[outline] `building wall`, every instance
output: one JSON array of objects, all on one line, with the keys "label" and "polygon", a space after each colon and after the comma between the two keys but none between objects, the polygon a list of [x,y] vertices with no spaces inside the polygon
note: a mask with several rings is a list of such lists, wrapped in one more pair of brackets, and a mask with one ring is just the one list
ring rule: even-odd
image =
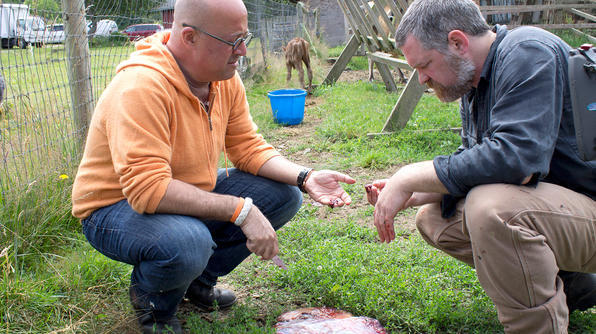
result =
[{"label": "building wall", "polygon": [[319,22],[322,33],[322,37],[326,44],[332,47],[347,43],[349,24],[347,23],[343,13],[340,8],[337,0],[305,0],[305,4],[312,10],[319,8]]},{"label": "building wall", "polygon": [[168,29],[172,28],[172,26],[174,15],[174,10],[172,9],[167,9],[169,10],[164,10],[160,13],[162,13],[162,20],[164,29]]}]

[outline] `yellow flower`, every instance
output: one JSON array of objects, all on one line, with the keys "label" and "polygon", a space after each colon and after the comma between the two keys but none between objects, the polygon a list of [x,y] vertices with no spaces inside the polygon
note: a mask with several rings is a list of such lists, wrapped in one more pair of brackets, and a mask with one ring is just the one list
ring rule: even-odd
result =
[{"label": "yellow flower", "polygon": [[69,178],[69,176],[65,174],[62,174],[58,177],[62,180],[64,180]]}]

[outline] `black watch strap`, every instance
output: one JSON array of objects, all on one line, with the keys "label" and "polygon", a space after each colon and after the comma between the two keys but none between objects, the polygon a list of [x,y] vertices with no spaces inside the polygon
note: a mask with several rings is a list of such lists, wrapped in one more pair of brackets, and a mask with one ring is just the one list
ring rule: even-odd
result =
[{"label": "black watch strap", "polygon": [[301,192],[306,193],[306,191],[304,187],[304,183],[306,179],[309,174],[313,169],[311,168],[305,168],[298,174],[297,181],[297,185]]}]

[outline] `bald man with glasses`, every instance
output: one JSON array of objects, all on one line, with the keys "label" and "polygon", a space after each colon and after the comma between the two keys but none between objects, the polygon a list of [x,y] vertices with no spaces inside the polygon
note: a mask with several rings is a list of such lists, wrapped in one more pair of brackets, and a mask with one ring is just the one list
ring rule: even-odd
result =
[{"label": "bald man with glasses", "polygon": [[[251,252],[266,260],[273,259],[279,251],[276,231],[295,215],[302,203],[302,191],[324,205],[339,206],[350,204],[352,200],[339,183],[355,183],[348,175],[332,171],[317,171],[292,163],[283,157],[257,133],[249,111],[244,87],[236,71],[239,58],[245,55],[252,36],[248,30],[247,12],[242,0],[177,0],[172,31],[158,33],[136,43],[136,52],[117,67],[117,73],[98,101],[91,122],[84,153],[73,187],[73,215],[81,219],[84,234],[91,245],[104,255],[133,266],[129,294],[143,333],[183,332],[175,314],[179,304],[185,298],[202,310],[208,311],[230,307],[237,301],[232,291],[215,288],[218,278],[232,272]],[[222,152],[226,162],[226,168],[218,168]],[[228,169],[228,158],[235,167]]]}]

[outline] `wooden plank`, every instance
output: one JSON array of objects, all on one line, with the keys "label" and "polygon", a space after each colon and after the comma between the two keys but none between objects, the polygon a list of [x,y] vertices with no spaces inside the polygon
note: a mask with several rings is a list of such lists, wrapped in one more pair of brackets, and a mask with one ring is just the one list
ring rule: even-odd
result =
[{"label": "wooden plank", "polygon": [[591,21],[596,22],[596,16],[580,11],[574,8],[570,8],[572,9],[568,9],[568,11],[574,14],[587,19]]},{"label": "wooden plank", "polygon": [[[396,3],[395,0],[387,0],[390,7],[396,19],[396,23],[400,21],[406,8],[407,8],[407,1],[401,0],[398,1],[400,2],[399,7]],[[405,6],[404,7],[404,2],[405,2]]]},{"label": "wooden plank", "polygon": [[[349,10],[352,14],[357,22],[356,23],[357,27],[364,33],[368,36],[374,36],[375,34],[371,27],[366,24],[366,20],[362,11],[359,7],[354,0],[344,0]],[[368,51],[375,51],[381,48],[380,42],[376,39],[372,39],[374,49]]]},{"label": "wooden plank", "polygon": [[577,34],[586,38],[591,41],[591,42],[596,44],[596,38],[592,36],[577,29],[572,28],[571,30]]},{"label": "wooden plank", "polygon": [[405,87],[384,126],[382,132],[392,132],[397,131],[405,127],[406,124],[414,110],[417,104],[424,92],[424,86],[418,82],[418,75],[417,71],[413,71]]},{"label": "wooden plank", "polygon": [[[377,17],[381,19],[380,25],[381,24],[385,24],[389,31],[384,32],[386,36],[384,36],[388,41],[388,39],[394,32],[396,28],[395,24],[391,20],[385,10],[385,6],[383,3],[384,0],[374,0],[374,4],[371,9],[372,9],[377,12]],[[392,44],[390,43],[388,42],[388,44]]]},{"label": "wooden plank", "polygon": [[515,6],[480,6],[481,14],[489,15],[493,14],[514,13],[529,12],[551,10],[560,9],[579,8],[583,9],[584,8],[592,9],[596,8],[595,4],[551,4],[549,5],[537,5]]},{"label": "wooden plank", "polygon": [[[424,129],[412,130],[412,132],[417,133],[426,133],[447,132],[452,132],[457,134],[461,134],[462,128],[460,127],[455,127],[451,128],[444,128],[428,129]],[[379,133],[369,133],[366,135],[370,138],[372,138],[378,136],[385,136],[394,134],[394,132],[381,132]]]},{"label": "wooden plank", "polygon": [[401,20],[402,14],[398,9],[399,9],[396,5],[394,0],[373,0],[378,8],[380,8],[384,9],[388,7],[392,14],[393,14],[394,20],[391,25],[395,28],[396,28],[395,23]]},{"label": "wooden plank", "polygon": [[368,33],[360,27],[358,18],[353,14],[345,1],[337,1],[341,4],[346,8],[346,14],[349,19],[350,25],[352,29],[359,39],[360,42],[363,43],[366,49],[376,49],[372,41],[367,39]]},{"label": "wooden plank", "polygon": [[385,11],[385,6],[383,0],[374,0],[370,1],[362,0],[366,3],[372,3],[372,5],[368,4],[371,9],[371,10],[375,11],[375,16],[389,26],[393,25],[388,15]]},{"label": "wooden plank", "polygon": [[380,52],[373,52],[375,53],[370,53],[366,55],[372,60],[378,63],[382,63],[388,65],[408,70],[412,70],[412,69],[405,60],[393,57],[391,54]]},{"label": "wooden plank", "polygon": [[[404,14],[408,7],[408,2],[405,0],[397,0],[398,5],[399,3],[399,7],[401,10]],[[390,1],[392,0],[388,0]]]},{"label": "wooden plank", "polygon": [[339,77],[344,70],[348,63],[352,57],[356,52],[360,46],[360,43],[356,37],[353,34],[346,46],[340,55],[338,59],[327,75],[325,79],[322,84],[325,85],[331,85],[336,82]]},{"label": "wooden plank", "polygon": [[370,28],[374,33],[370,36],[381,37],[376,39],[381,43],[381,49],[385,50],[389,49],[389,43],[387,40],[387,35],[386,31],[382,28],[377,16],[375,12],[376,8],[374,9],[368,5],[367,1],[364,1],[361,5],[364,10],[365,14],[366,24],[370,25]]},{"label": "wooden plank", "polygon": [[369,43],[369,41],[365,41],[359,30],[355,20],[353,17],[344,1],[338,1],[340,7],[343,12],[345,17],[347,18],[350,25],[354,34],[358,39],[360,43]]},{"label": "wooden plank", "polygon": [[388,65],[381,63],[376,63],[377,68],[385,84],[386,90],[392,92],[397,92],[397,87],[393,78],[393,76],[390,69]]},{"label": "wooden plank", "polygon": [[[395,39],[390,37],[388,40],[390,44],[391,48],[388,50],[399,52],[401,55],[401,51],[395,47]],[[364,36],[362,37],[365,41],[367,39],[372,43],[373,40],[376,39],[380,39],[380,37],[376,36]],[[372,50],[374,51],[369,51],[371,52],[375,52],[378,50]],[[385,51],[379,51],[382,52],[387,52]]]}]

